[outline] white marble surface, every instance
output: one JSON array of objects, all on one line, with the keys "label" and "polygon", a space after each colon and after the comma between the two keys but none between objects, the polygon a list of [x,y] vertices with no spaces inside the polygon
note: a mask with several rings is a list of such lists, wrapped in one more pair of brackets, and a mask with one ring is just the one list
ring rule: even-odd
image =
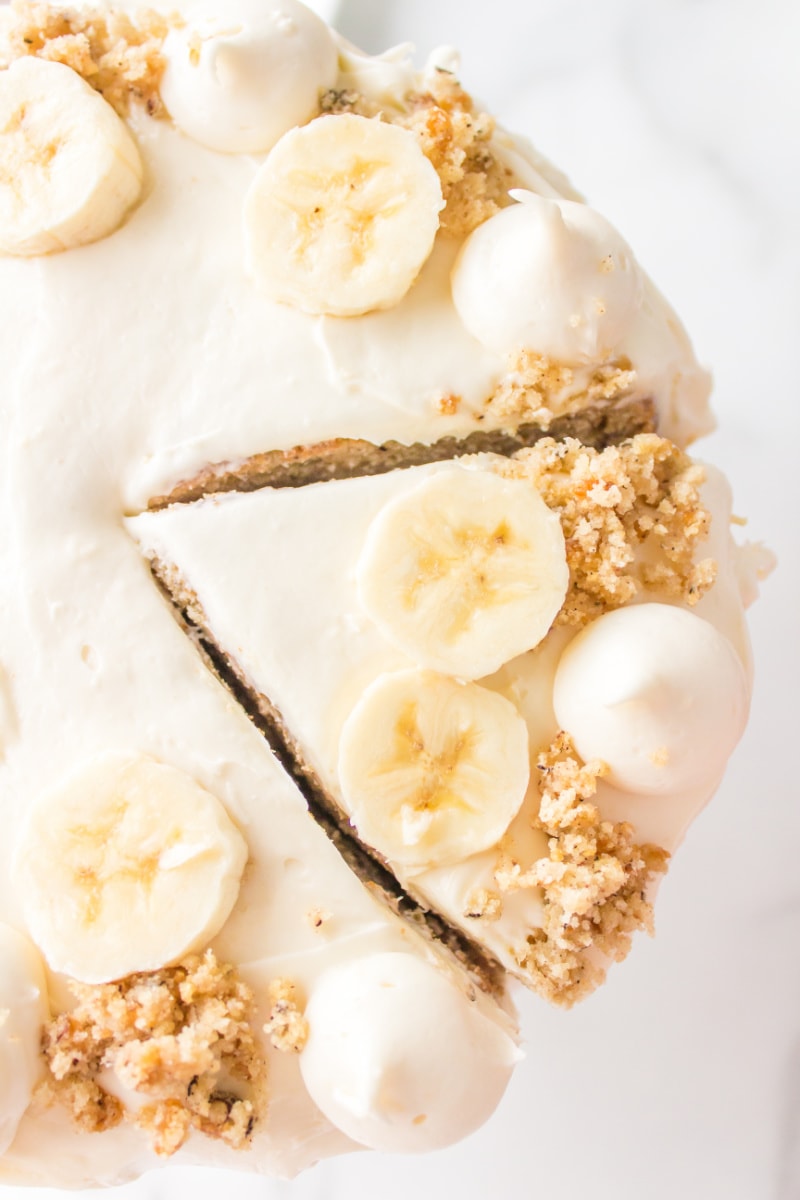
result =
[{"label": "white marble surface", "polygon": [[528,1055],[493,1122],[465,1145],[424,1158],[382,1158],[365,1154],[323,1164],[291,1184],[170,1169],[112,1194],[120,1200],[209,1200],[228,1190],[240,1200],[401,1200],[451,1195],[470,1200],[499,1195],[579,1200],[799,1200],[800,1186],[800,806],[792,752],[798,737],[800,542],[796,527],[800,394],[796,364],[800,320],[800,8],[795,0],[497,0],[479,4],[474,0],[342,0],[338,25],[371,51],[410,38],[423,54],[440,42],[457,42],[464,52],[463,78],[511,127],[526,132],[623,231],[690,327],[701,357],[715,368],[720,429],[700,450],[726,469],[734,484],[738,511],[750,517],[750,537],[767,539],[782,561],[752,615],[758,685],[751,725],[715,801],[692,830],[659,896],[657,941],[641,941],[604,990],[571,1014],[552,1012],[536,999],[520,998]]}]

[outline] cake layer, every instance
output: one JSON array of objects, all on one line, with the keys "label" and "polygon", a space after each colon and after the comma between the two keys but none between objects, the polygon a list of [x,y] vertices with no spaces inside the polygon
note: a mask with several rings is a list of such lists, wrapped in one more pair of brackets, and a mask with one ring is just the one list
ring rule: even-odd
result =
[{"label": "cake layer", "polygon": [[[597,804],[601,820],[630,824],[637,843],[661,848],[641,851],[619,832],[588,856],[583,885],[573,885],[607,954],[618,957],[631,929],[650,922],[649,909],[630,904],[630,925],[621,918],[628,899],[639,902],[658,872],[658,853],[676,848],[688,824],[716,788],[725,761],[695,746],[682,752],[693,761],[662,768],[663,785],[615,784],[563,746],[554,752],[561,726],[554,712],[553,685],[566,651],[581,627],[597,625],[603,611],[634,605],[683,605],[700,626],[717,629],[733,661],[734,692],[746,693],[749,655],[733,545],[729,536],[730,500],[723,479],[712,472],[701,493],[713,514],[711,540],[705,543],[709,522],[697,490],[702,473],[660,439],[647,435],[603,453],[547,442],[508,464],[490,455],[288,491],[265,489],[249,495],[228,495],[133,518],[127,523],[167,592],[212,649],[214,663],[233,678],[300,777],[308,777],[313,795],[386,864],[412,896],[483,945],[506,967],[551,998],[570,1003],[599,979],[598,959],[588,944],[567,972],[553,938],[534,960],[527,948],[547,925],[548,896],[541,864],[548,858],[548,836],[559,858],[558,838],[576,833],[568,821],[561,830],[539,821],[542,798],[537,781],[547,763],[573,763],[587,802]],[[410,861],[366,834],[342,784],[343,746],[353,714],[376,683],[431,664],[423,652],[401,647],[376,620],[364,592],[364,550],[383,512],[437,478],[456,493],[460,478],[489,472],[537,479],[562,519],[570,548],[571,585],[555,628],[528,654],[514,655],[495,673],[478,668],[481,685],[510,700],[525,717],[533,778],[521,809],[504,834],[478,851]],[[658,668],[651,682],[643,660],[629,702],[644,688],[658,691],[665,731],[671,706],[689,705]],[[627,859],[608,895],[599,863],[613,861],[617,852]],[[586,494],[585,479],[592,481],[596,498],[569,517],[570,498]],[[619,940],[603,935],[603,904],[616,912]],[[632,666],[623,657],[614,669],[624,678]],[[407,551],[389,542],[389,553],[400,559]],[[729,744],[722,715],[719,744]],[[565,767],[563,787],[577,785]],[[595,531],[579,542],[580,525]],[[614,758],[610,745],[594,755]],[[740,730],[743,711],[731,719]]]}]

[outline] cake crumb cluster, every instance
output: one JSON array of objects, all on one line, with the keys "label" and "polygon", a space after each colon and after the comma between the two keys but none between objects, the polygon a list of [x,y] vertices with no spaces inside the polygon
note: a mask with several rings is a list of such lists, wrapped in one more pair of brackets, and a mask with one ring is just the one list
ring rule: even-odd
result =
[{"label": "cake crumb cluster", "polygon": [[436,68],[426,74],[422,89],[406,96],[399,107],[378,104],[354,90],[330,90],[321,97],[320,110],[323,114],[349,113],[370,118],[379,118],[408,129],[418,137],[421,149],[439,174],[445,205],[440,220],[441,231],[454,237],[463,238],[509,203],[508,189],[514,186],[513,172],[499,161],[490,144],[495,130],[494,118],[483,112],[476,112],[473,100],[450,71]]},{"label": "cake crumb cluster", "polygon": [[549,838],[549,854],[526,869],[507,855],[502,856],[495,873],[498,886],[504,894],[523,888],[539,888],[542,896],[543,924],[528,935],[526,947],[515,952],[518,965],[536,991],[554,1004],[569,1007],[597,987],[607,972],[597,956],[620,962],[628,953],[634,931],[653,932],[653,909],[646,896],[649,883],[667,869],[668,853],[655,845],[636,845],[632,825],[602,821],[598,808],[590,800],[607,769],[601,762],[582,763],[568,734],[562,732],[538,758],[540,805],[535,827]]},{"label": "cake crumb cluster", "polygon": [[564,531],[570,575],[569,592],[555,624],[579,627],[604,612],[630,603],[642,589],[657,588],[662,596],[694,606],[715,582],[717,565],[709,557],[695,562],[698,546],[708,534],[711,517],[702,504],[699,491],[705,472],[672,443],[656,434],[644,433],[618,445],[598,451],[571,438],[560,442],[548,437],[496,467],[503,475],[532,481],[549,507],[559,513]]},{"label": "cake crumb cluster", "polygon": [[530,349],[523,349],[510,359],[508,370],[486,402],[482,416],[483,421],[491,428],[515,428],[521,424],[536,423],[546,431],[557,417],[595,407],[608,407],[623,400],[632,394],[636,381],[636,374],[629,360],[622,358],[578,369],[542,355]]},{"label": "cake crumb cluster", "polygon": [[425,89],[408,97],[409,113],[398,122],[418,135],[423,152],[435,168],[441,181],[445,206],[439,220],[444,234],[463,238],[509,203],[508,190],[514,183],[511,171],[499,161],[490,144],[495,128],[494,119],[484,112],[476,112],[472,98],[461,86],[453,74],[440,68],[429,73],[425,80]]},{"label": "cake crumb cluster", "polygon": [[479,888],[472,891],[468,897],[464,911],[464,917],[473,920],[494,921],[499,919],[502,915],[503,907],[501,895],[497,892],[484,888]]},{"label": "cake crumb cluster", "polygon": [[308,1036],[308,1023],[301,1010],[296,985],[290,980],[281,978],[274,981],[269,988],[269,997],[271,1004],[270,1016],[264,1030],[274,1048],[285,1053],[300,1053],[305,1046]]},{"label": "cake crumb cluster", "polygon": [[[66,1105],[78,1127],[88,1132],[102,1132],[128,1119],[149,1133],[155,1152],[163,1157],[176,1153],[193,1129],[239,1150],[247,1146],[256,1123],[266,1112],[266,1062],[252,1029],[253,994],[231,965],[219,963],[211,950],[192,956],[176,967],[132,975],[119,982],[101,985],[70,984],[77,1006],[49,1021],[43,1032],[43,1052],[49,1075],[39,1088],[39,1100]],[[123,1086],[150,1101],[131,1113],[99,1083],[99,1075],[106,1070],[113,1071]]]},{"label": "cake crumb cluster", "polygon": [[165,64],[161,49],[171,21],[150,9],[139,10],[134,18],[122,12],[89,7],[79,9],[52,5],[31,0],[10,0],[11,19],[4,31],[4,40],[0,45],[0,67],[9,65],[15,59],[29,55],[64,64],[74,70],[107,100],[120,115],[125,115],[132,100],[144,105],[150,116],[164,115],[159,89]]}]

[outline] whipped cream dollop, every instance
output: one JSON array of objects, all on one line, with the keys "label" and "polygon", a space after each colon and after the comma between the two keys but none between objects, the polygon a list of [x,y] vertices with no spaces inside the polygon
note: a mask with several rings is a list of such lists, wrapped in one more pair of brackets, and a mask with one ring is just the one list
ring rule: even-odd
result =
[{"label": "whipped cream dollop", "polygon": [[643,278],[630,247],[606,219],[586,205],[568,200],[546,198],[518,189],[510,194],[519,202],[490,218],[469,236],[454,267],[452,277],[453,300],[464,324],[479,342],[500,354],[529,349],[562,362],[602,360],[613,355],[623,340],[642,302]]},{"label": "whipped cream dollop", "polygon": [[40,1046],[42,1026],[49,1017],[45,977],[42,963],[33,945],[22,935],[7,925],[0,923],[0,1154],[4,1154],[14,1139],[20,1121],[31,1101],[35,1086],[41,1074]]},{"label": "whipped cream dollop", "polygon": [[609,782],[624,791],[666,795],[718,780],[745,727],[749,705],[749,691],[746,671],[731,642],[709,622],[683,609],[664,604],[648,603],[612,611],[592,622],[568,645],[559,662],[554,683],[554,709],[560,726],[569,732],[585,761],[600,759],[610,766]]},{"label": "whipped cream dollop", "polygon": [[226,153],[266,153],[286,131],[311,119],[317,109],[320,91],[335,85],[338,68],[337,50],[327,24],[298,0],[273,0],[264,4],[256,0],[227,0],[224,8],[210,4],[193,13],[188,23],[170,32],[163,47],[167,63],[161,86],[161,95],[173,120],[186,134],[209,148]]},{"label": "whipped cream dollop", "polygon": [[513,1068],[522,1055],[512,1040],[434,966],[406,953],[386,953],[335,967],[318,980],[306,1010],[310,1036],[300,1059],[302,1075],[311,1096],[327,1118],[356,1142],[387,1152],[425,1152],[459,1141],[486,1121],[500,1101]]}]

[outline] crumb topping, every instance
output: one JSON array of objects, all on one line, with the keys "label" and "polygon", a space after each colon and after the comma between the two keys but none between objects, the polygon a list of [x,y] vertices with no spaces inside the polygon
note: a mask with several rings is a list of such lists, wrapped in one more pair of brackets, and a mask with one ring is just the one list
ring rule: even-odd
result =
[{"label": "crumb topping", "polygon": [[438,172],[446,205],[441,215],[441,227],[444,233],[460,238],[464,237],[510,202],[507,191],[513,184],[512,173],[499,162],[490,145],[495,128],[494,118],[483,112],[476,112],[472,98],[450,72],[438,68],[427,77],[425,90],[408,97],[409,113],[398,118],[399,122],[418,136],[422,150]]},{"label": "crumb topping", "polygon": [[298,999],[296,985],[287,978],[276,979],[270,986],[269,993],[271,1008],[269,1019],[264,1029],[275,1049],[285,1053],[300,1053],[305,1046],[308,1036],[308,1023],[302,1012]]},{"label": "crumb topping", "polygon": [[[49,1075],[38,1091],[41,1100],[65,1104],[79,1128],[89,1132],[103,1132],[128,1119],[149,1133],[156,1154],[170,1156],[182,1146],[192,1129],[239,1149],[247,1146],[255,1125],[266,1111],[266,1062],[252,1031],[253,994],[231,965],[219,963],[210,949],[201,956],[191,956],[178,966],[130,976],[120,982],[103,985],[70,984],[77,1006],[46,1024],[43,1035],[43,1052]],[[123,1086],[152,1101],[136,1111],[129,1111],[97,1081],[102,1070],[113,1070]]]},{"label": "crumb topping", "polygon": [[560,443],[548,437],[496,467],[502,474],[532,481],[547,504],[559,514],[565,537],[571,580],[566,600],[555,624],[578,627],[606,611],[628,604],[643,589],[658,589],[661,596],[694,606],[713,584],[716,576],[716,562],[708,558],[695,562],[696,551],[710,528],[710,515],[701,503],[699,489],[704,479],[703,469],[673,444],[655,434],[644,433],[618,445],[598,451],[570,438]]},{"label": "crumb topping", "polygon": [[439,220],[444,234],[462,238],[510,202],[508,191],[514,184],[513,173],[498,160],[490,145],[496,123],[488,114],[475,111],[473,100],[449,71],[436,69],[426,77],[424,89],[406,96],[402,109],[383,107],[352,90],[330,90],[321,97],[320,110],[323,114],[351,113],[366,117],[376,117],[404,127],[416,134],[423,152],[438,172],[446,205]]},{"label": "crumb topping", "polygon": [[596,406],[610,406],[631,395],[636,381],[636,374],[629,360],[623,358],[595,365],[588,371],[579,371],[569,365],[552,360],[529,349],[523,349],[510,360],[508,370],[486,403],[483,418],[488,427],[511,428],[523,423],[536,423],[546,430],[558,416]]},{"label": "crumb topping", "polygon": [[165,115],[159,89],[165,63],[161,49],[170,23],[168,19],[149,9],[138,10],[135,19],[120,11],[111,12],[95,8],[54,7],[36,0],[11,0],[12,19],[8,25],[5,44],[0,50],[0,66],[6,66],[18,58],[30,55],[65,64],[74,70],[107,100],[121,116],[126,114],[131,101],[141,103],[152,116]]},{"label": "crumb topping", "polygon": [[468,896],[463,916],[468,919],[491,921],[498,920],[502,915],[503,908],[502,897],[496,892],[483,888],[477,888]]},{"label": "crumb topping", "polygon": [[653,910],[646,896],[649,883],[667,869],[669,854],[658,846],[635,844],[632,826],[603,821],[596,805],[589,802],[607,768],[601,762],[581,763],[568,734],[562,732],[538,758],[540,806],[535,826],[549,837],[549,855],[524,869],[505,854],[497,864],[495,879],[502,894],[525,888],[540,888],[544,924],[528,935],[526,948],[516,951],[517,964],[536,991],[552,1002],[568,1008],[603,982],[606,970],[597,956],[621,962],[630,949],[632,934],[638,930],[653,931]]}]

